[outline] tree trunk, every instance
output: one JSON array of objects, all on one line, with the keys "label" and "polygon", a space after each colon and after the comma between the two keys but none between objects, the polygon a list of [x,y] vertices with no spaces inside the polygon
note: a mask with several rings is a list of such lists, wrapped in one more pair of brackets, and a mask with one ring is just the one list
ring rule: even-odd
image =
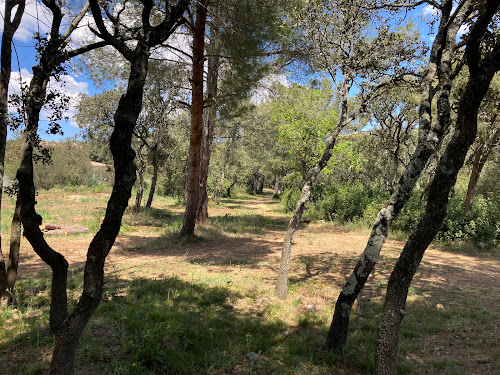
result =
[{"label": "tree trunk", "polygon": [[287,295],[288,275],[291,256],[291,247],[294,234],[302,217],[306,204],[310,196],[312,183],[308,181],[304,185],[301,192],[301,196],[297,203],[292,217],[288,225],[282,246],[280,266],[275,293],[278,298],[285,299]]},{"label": "tree trunk", "polygon": [[[6,0],[3,15],[4,24],[2,36],[0,62],[0,218],[1,216],[5,156],[8,122],[8,89],[11,72],[11,59],[12,51],[11,47],[14,34],[18,28],[24,12],[25,4],[25,0]],[[12,296],[9,290],[13,288],[16,280],[10,287],[9,276],[9,264],[13,264],[11,259],[14,254],[9,254],[9,260],[7,266],[1,247],[1,236],[0,238],[0,308],[12,302]],[[14,17],[12,17],[12,11],[17,6]],[[15,268],[17,272],[17,261]]]},{"label": "tree trunk", "polygon": [[154,196],[157,183],[159,167],[157,157],[154,157],[152,162],[153,166],[153,173],[151,183],[150,191],[148,197],[148,199],[146,205],[147,208],[151,208],[152,203]]},{"label": "tree trunk", "polygon": [[191,109],[191,125],[188,164],[187,192],[186,207],[183,219],[183,225],[180,231],[181,235],[192,235],[194,231],[198,206],[199,192],[199,173],[200,152],[202,139],[203,123],[203,86],[204,42],[207,11],[205,2],[200,1],[196,3],[196,23],[193,32],[192,78],[191,81],[192,94]]},{"label": "tree trunk", "polygon": [[103,290],[104,278],[104,262],[120,230],[122,217],[130,199],[133,185],[136,179],[136,172],[134,164],[135,153],[131,146],[132,133],[142,107],[142,100],[145,81],[147,76],[149,53],[147,47],[143,46],[142,50],[136,51],[135,57],[131,64],[131,69],[126,93],[121,97],[117,110],[114,117],[115,125],[110,141],[110,146],[114,161],[115,179],[113,190],[108,202],[105,216],[99,230],[90,244],[88,250],[84,273],[84,285],[82,295],[75,309],[60,328],[56,332],[55,346],[51,366],[51,374],[72,374],[74,370],[74,365],[75,352],[82,332],[100,302]]},{"label": "tree trunk", "polygon": [[217,106],[216,102],[218,78],[219,60],[220,60],[219,56],[208,56],[208,63],[207,86],[207,101],[210,106],[206,111],[204,118],[202,137],[202,141],[200,157],[199,194],[199,199],[196,220],[201,223],[205,222],[208,218],[208,205],[207,182],[213,137],[213,133],[217,117]]},{"label": "tree trunk", "polygon": [[273,194],[273,198],[279,198],[280,194],[281,194],[280,183],[280,176],[278,175],[275,176],[275,181]]},{"label": "tree trunk", "polygon": [[[429,64],[421,86],[421,99],[419,111],[419,134],[417,147],[404,174],[386,206],[379,211],[366,246],[359,260],[336,301],[334,313],[324,348],[341,354],[347,342],[351,308],[375,266],[382,248],[387,238],[389,227],[408,201],[419,178],[429,159],[435,152],[450,125],[449,97],[451,88],[451,74],[450,61],[455,43],[455,35],[466,15],[464,14],[450,26],[447,23],[447,17],[443,17],[433,45]],[[438,102],[443,111],[438,112],[436,124],[432,127],[432,83],[437,73],[440,78],[438,85]],[[453,37],[447,37],[445,30]],[[451,1],[449,1],[449,9],[451,13]],[[440,51],[444,51],[438,60]]]},{"label": "tree trunk", "polygon": [[[464,215],[468,213],[472,207],[473,200],[475,188],[476,186],[483,168],[487,161],[490,154],[492,150],[498,143],[500,136],[500,125],[491,134],[485,145],[481,145],[478,149],[475,154],[471,173],[469,181],[466,195],[465,204]],[[495,122],[496,116],[495,114],[494,120]]]},{"label": "tree trunk", "polygon": [[275,291],[275,294],[278,298],[285,299],[287,295],[287,291],[289,267],[291,255],[291,247],[294,234],[301,219],[306,204],[310,196],[311,190],[319,175],[330,159],[338,136],[348,122],[347,117],[348,95],[352,82],[346,79],[341,90],[341,112],[338,124],[334,130],[330,135],[324,153],[318,162],[308,173],[307,179],[303,182],[303,186],[301,192],[301,196],[297,203],[292,217],[288,225],[286,233],[283,241],[282,248],[279,273]]},{"label": "tree trunk", "polygon": [[[498,2],[494,0],[489,0],[486,5],[484,12],[473,26],[469,37],[466,53],[470,74],[469,80],[459,103],[455,130],[452,138],[439,162],[433,179],[430,186],[425,213],[407,241],[390,277],[387,288],[387,292],[377,334],[377,341],[375,353],[375,367],[377,375],[396,375],[396,366],[400,327],[406,311],[406,303],[409,286],[426,249],[437,233],[446,215],[450,192],[455,184],[458,172],[463,165],[467,152],[475,138],[477,130],[477,115],[482,100],[496,71],[500,70],[500,62],[491,59],[492,53],[482,59],[479,44],[494,14],[499,8]],[[500,45],[497,44],[494,49],[497,55],[500,50]],[[438,111],[443,110],[438,107]]]},{"label": "tree trunk", "polygon": [[138,148],[137,155],[139,167],[137,169],[137,175],[138,179],[137,184],[137,189],[135,202],[134,209],[135,211],[139,211],[141,205],[144,189],[144,171],[145,169],[144,156],[142,153],[143,144],[141,144]]}]

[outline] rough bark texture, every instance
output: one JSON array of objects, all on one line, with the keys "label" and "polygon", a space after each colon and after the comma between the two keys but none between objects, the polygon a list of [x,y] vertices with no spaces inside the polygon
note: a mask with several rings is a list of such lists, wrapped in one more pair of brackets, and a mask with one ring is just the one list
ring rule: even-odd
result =
[{"label": "rough bark texture", "polygon": [[[411,196],[413,189],[429,159],[435,152],[450,125],[450,107],[449,98],[451,87],[451,63],[456,42],[456,35],[462,23],[470,11],[466,7],[457,12],[457,16],[453,22],[449,23],[452,6],[452,1],[448,1],[441,20],[436,38],[433,44],[429,64],[421,85],[421,100],[419,110],[419,134],[417,147],[404,174],[401,178],[395,191],[384,208],[379,211],[366,246],[359,260],[336,301],[335,310],[324,348],[341,353],[346,345],[348,332],[351,308],[375,266],[382,248],[387,238],[390,225],[400,212]],[[434,89],[431,85],[437,74],[438,78],[437,97],[440,108],[438,112],[436,124],[432,126],[432,110],[431,105]]]},{"label": "rough bark texture", "polygon": [[109,34],[102,20],[99,6],[96,0],[90,2],[96,24],[102,37],[118,48],[131,63],[131,70],[126,93],[121,97],[115,117],[115,126],[110,141],[111,152],[114,159],[115,181],[101,228],[90,243],[85,266],[83,292],[73,312],[68,317],[67,310],[66,281],[68,264],[62,255],[53,250],[45,240],[39,226],[43,220],[35,211],[35,191],[33,181],[33,149],[37,141],[37,130],[40,111],[44,103],[47,85],[50,77],[62,61],[76,54],[76,52],[62,53],[66,39],[84,15],[88,7],[88,2],[61,38],[59,33],[62,17],[61,9],[55,1],[45,3],[53,14],[50,38],[40,53],[40,63],[34,67],[26,104],[27,125],[24,134],[25,141],[22,148],[22,162],[17,174],[21,199],[21,217],[25,235],[35,251],[52,269],[52,279],[50,325],[55,334],[55,346],[52,358],[50,374],[74,374],[75,352],[81,333],[101,300],[104,274],[104,262],[119,232],[123,213],[127,206],[136,176],[134,162],[135,153],[131,147],[132,134],[142,106],[142,96],[148,68],[149,49],[167,39],[179,24],[183,22],[182,14],[188,6],[188,0],[182,0],[166,14],[164,21],[154,27],[149,24],[153,3],[145,3],[143,10],[143,22],[144,40],[139,40],[133,51],[127,47],[124,42]]},{"label": "rough bark texture", "polygon": [[149,49],[139,45],[135,52],[135,57],[131,62],[131,72],[129,77],[127,91],[121,98],[114,117],[115,125],[110,141],[110,147],[114,162],[115,178],[112,192],[108,202],[105,216],[101,227],[90,244],[88,250],[84,273],[84,289],[77,305],[62,327],[56,333],[56,339],[51,368],[51,374],[71,374],[74,370],[74,356],[81,333],[100,302],[103,290],[104,276],[104,262],[118,234],[123,214],[127,206],[136,177],[136,172],[134,163],[135,153],[131,146],[132,133],[141,110],[143,93],[148,67]]},{"label": "rough bark texture", "polygon": [[498,126],[495,131],[491,133],[489,138],[485,144],[480,146],[475,152],[473,164],[466,195],[464,213],[465,214],[471,210],[472,206],[475,188],[476,186],[483,168],[487,161],[490,154],[492,150],[498,143],[500,139],[500,126]]},{"label": "rough bark texture", "polygon": [[200,1],[196,3],[196,21],[193,33],[192,72],[191,85],[192,92],[191,111],[191,122],[190,141],[188,161],[187,194],[186,207],[183,219],[183,225],[180,231],[181,235],[192,235],[194,231],[198,206],[199,194],[200,154],[201,149],[203,126],[203,83],[204,47],[205,30],[207,13],[206,5],[207,1],[202,2]]},{"label": "rough bark texture", "polygon": [[487,54],[486,59],[480,60],[481,53],[479,47],[480,42],[493,15],[499,8],[498,1],[489,0],[485,10],[471,30],[466,51],[470,75],[465,91],[459,103],[455,130],[452,138],[438,164],[435,175],[429,187],[429,191],[425,213],[408,239],[389,279],[384,307],[379,324],[375,357],[376,375],[395,375],[400,327],[406,311],[406,301],[409,286],[426,249],[437,233],[446,215],[447,208],[450,192],[455,184],[457,175],[464,162],[467,152],[475,138],[477,130],[477,118],[479,107],[494,74],[500,67],[498,56],[500,52],[500,45],[496,46],[495,53]]},{"label": "rough bark texture", "polygon": [[152,203],[154,196],[158,178],[159,166],[157,157],[154,157],[152,161],[153,169],[150,191],[149,192],[148,199],[146,204],[146,208],[151,208]]},{"label": "rough bark texture", "polygon": [[[24,12],[25,4],[25,0],[6,0],[3,14],[4,22],[2,37],[0,63],[0,215],[1,213],[1,203],[3,190],[4,170],[5,155],[7,135],[8,119],[8,87],[11,74],[11,57],[12,53],[11,46],[14,34],[18,28]],[[7,266],[1,248],[1,236],[0,239],[0,307],[4,306],[12,302],[12,296],[10,292],[15,283],[15,277],[12,278],[14,272],[17,273],[17,257],[10,253]],[[15,6],[18,6],[13,17],[12,12]],[[13,281],[12,286],[9,279]]]},{"label": "rough bark texture", "polygon": [[324,152],[317,164],[307,173],[307,178],[303,183],[301,191],[301,195],[294,210],[293,215],[288,225],[282,245],[280,267],[275,291],[275,295],[279,298],[284,299],[287,295],[288,277],[291,254],[291,247],[294,234],[302,217],[303,212],[311,193],[311,189],[321,172],[327,164],[331,157],[338,136],[347,123],[347,116],[348,94],[351,85],[351,81],[346,81],[341,92],[342,96],[341,111],[340,117],[337,125],[330,135]]},{"label": "rough bark texture", "polygon": [[135,202],[134,207],[134,208],[137,212],[140,208],[144,191],[144,175],[145,165],[144,156],[142,152],[143,144],[141,144],[138,148],[137,154],[137,158],[139,163],[139,165],[137,169],[137,175],[138,179],[137,184],[137,189]]},{"label": "rough bark texture", "polygon": [[202,142],[200,156],[199,187],[199,199],[196,220],[201,223],[205,222],[208,218],[208,204],[207,181],[212,147],[214,130],[217,118],[217,106],[216,102],[218,85],[219,56],[208,56],[207,88],[207,102],[209,106],[205,112],[204,116],[202,138]]}]

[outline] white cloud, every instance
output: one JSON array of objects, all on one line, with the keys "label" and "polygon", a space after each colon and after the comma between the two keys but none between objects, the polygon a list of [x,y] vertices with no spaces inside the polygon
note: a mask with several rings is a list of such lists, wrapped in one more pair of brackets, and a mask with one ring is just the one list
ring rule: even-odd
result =
[{"label": "white cloud", "polygon": [[[68,109],[64,112],[64,116],[67,116],[70,120],[70,125],[77,127],[74,117],[76,113],[76,108],[79,102],[81,94],[88,94],[88,82],[78,81],[73,77],[69,75],[63,75],[58,82],[51,77],[48,87],[64,94],[68,96],[70,100]],[[34,75],[27,70],[23,68],[20,73],[18,71],[12,72],[9,87],[9,94],[20,94],[21,91],[20,86],[20,77],[22,80],[24,85],[28,85]],[[49,114],[46,109],[43,109],[39,119],[42,121],[47,120]],[[14,108],[9,108],[10,111],[14,111]]]},{"label": "white cloud", "polygon": [[[50,31],[51,15],[50,11],[44,6],[36,0],[27,0],[24,13],[19,27],[14,36],[14,39],[19,41],[26,42],[31,39],[35,32],[39,32],[43,35],[49,31]],[[0,0],[0,9],[3,11],[5,7],[5,0]],[[0,18],[0,29],[3,30],[4,24],[3,17]],[[14,17],[17,6],[12,13],[12,18]]]},{"label": "white cloud", "polygon": [[439,13],[439,9],[438,9],[433,6],[429,4],[428,4],[422,9],[421,14],[423,16],[437,16]]}]

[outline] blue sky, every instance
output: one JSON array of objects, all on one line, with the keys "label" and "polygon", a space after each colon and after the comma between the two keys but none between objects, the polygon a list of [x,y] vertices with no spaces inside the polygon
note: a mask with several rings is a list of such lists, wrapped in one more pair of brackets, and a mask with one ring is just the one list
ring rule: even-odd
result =
[{"label": "blue sky", "polygon": [[[32,67],[36,62],[36,53],[34,48],[33,33],[38,32],[44,35],[48,30],[50,21],[47,16],[48,12],[35,0],[27,0],[26,10],[20,27],[14,37],[14,45],[12,66],[13,70],[9,89],[9,93],[18,93],[20,88],[19,81],[20,74],[24,82],[30,82]],[[79,95],[84,94],[91,95],[99,91],[88,77],[78,73],[74,70],[69,68],[63,80],[65,82],[63,86],[55,82],[51,82],[51,86],[59,89],[65,92],[71,99],[71,106],[65,114],[71,118],[75,115]],[[61,122],[64,134],[55,136],[45,134],[46,126],[47,122],[46,117],[47,113],[43,113],[40,124],[41,134],[41,138],[49,140],[60,140],[67,137],[72,137],[78,134],[79,130],[75,121],[73,120]],[[427,24],[418,19],[419,14],[426,19],[431,19],[433,12],[432,6],[422,6],[411,12],[409,16],[414,19],[420,29],[422,37],[426,42],[431,43],[434,38]],[[84,38],[90,32],[83,27],[76,31],[75,39]],[[3,13],[4,5],[4,1],[0,0],[0,8]],[[3,14],[0,20],[0,29],[3,30]],[[85,20],[81,23],[86,25]]]}]

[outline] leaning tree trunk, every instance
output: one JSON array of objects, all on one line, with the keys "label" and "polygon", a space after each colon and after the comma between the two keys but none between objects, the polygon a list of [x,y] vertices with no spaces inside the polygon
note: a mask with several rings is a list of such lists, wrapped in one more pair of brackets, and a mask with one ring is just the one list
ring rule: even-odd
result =
[{"label": "leaning tree trunk", "polygon": [[155,192],[158,178],[159,167],[158,158],[155,156],[152,161],[153,167],[153,171],[150,190],[149,193],[147,202],[145,207],[147,208],[151,208],[151,207]]},{"label": "leaning tree trunk", "polygon": [[210,106],[207,110],[204,119],[200,157],[199,186],[199,199],[196,220],[201,223],[205,222],[208,218],[208,204],[207,183],[213,138],[215,124],[217,119],[217,106],[216,102],[218,78],[219,60],[219,56],[208,56],[208,62],[207,85],[207,101]]},{"label": "leaning tree trunk", "polygon": [[455,184],[458,172],[463,165],[467,152],[475,138],[477,130],[477,120],[478,110],[495,72],[500,69],[500,60],[491,58],[500,53],[500,44],[496,45],[492,53],[488,54],[482,60],[479,45],[489,23],[499,6],[497,0],[491,0],[487,3],[485,12],[478,18],[470,33],[466,53],[469,66],[470,77],[458,107],[456,126],[453,136],[438,164],[434,177],[430,185],[426,208],[423,216],[407,241],[390,277],[387,288],[387,292],[377,334],[377,341],[375,353],[375,367],[377,375],[396,375],[396,366],[400,327],[406,311],[406,303],[409,286],[425,251],[437,233],[446,215],[450,192]]},{"label": "leaning tree trunk", "polygon": [[[1,216],[2,198],[4,174],[5,155],[8,123],[8,87],[11,74],[11,58],[12,50],[11,48],[13,37],[18,28],[24,12],[25,4],[25,0],[6,0],[3,16],[4,23],[1,46],[0,67],[0,218]],[[9,255],[9,259],[7,266],[1,247],[1,236],[0,239],[0,307],[10,304],[12,301],[11,291],[15,283],[15,277],[12,278],[14,270],[17,274],[17,257],[12,254]],[[17,6],[13,19],[12,17],[12,10]],[[14,283],[9,282],[10,279]]]},{"label": "leaning tree trunk", "polygon": [[[379,211],[366,246],[359,260],[336,301],[334,313],[324,348],[330,350],[341,353],[346,345],[351,311],[353,305],[375,266],[382,248],[387,238],[390,225],[411,197],[414,187],[425,167],[429,159],[435,152],[450,125],[450,109],[449,98],[451,87],[451,67],[450,63],[455,43],[455,36],[463,20],[466,16],[465,11],[450,27],[447,23],[448,17],[443,15],[437,35],[433,44],[429,65],[422,81],[421,90],[421,99],[419,111],[419,140],[415,151],[404,174],[386,206]],[[438,111],[436,124],[432,127],[432,83],[437,73],[439,78],[438,101],[441,111]],[[449,1],[448,16],[451,11],[451,1]]]},{"label": "leaning tree trunk", "polygon": [[183,225],[180,231],[181,235],[192,235],[194,231],[198,206],[199,192],[199,167],[203,125],[203,85],[204,45],[207,10],[204,2],[198,1],[196,4],[196,21],[193,33],[192,70],[191,86],[192,90],[191,113],[191,124],[189,154],[188,159],[187,194],[186,206],[183,221]]},{"label": "leaning tree trunk", "polygon": [[[487,161],[490,154],[492,150],[498,142],[500,137],[500,125],[491,134],[485,145],[481,145],[478,149],[475,154],[470,177],[467,190],[465,202],[464,215],[471,210],[474,194],[475,188],[476,186],[483,168]],[[497,116],[495,115],[494,122]]]},{"label": "leaning tree trunk", "polygon": [[282,245],[280,267],[275,291],[275,295],[279,298],[284,299],[287,295],[288,277],[291,254],[291,248],[293,237],[302,217],[306,205],[311,193],[311,189],[321,172],[327,164],[331,157],[338,136],[347,123],[347,119],[348,93],[352,83],[346,79],[342,88],[342,93],[341,112],[338,124],[334,130],[330,135],[324,153],[318,162],[309,172],[306,179],[303,183],[300,197],[294,210],[293,215],[288,225]]},{"label": "leaning tree trunk", "polygon": [[142,153],[143,144],[141,144],[138,148],[137,155],[139,166],[137,169],[137,175],[138,179],[137,184],[137,189],[134,210],[138,211],[140,208],[144,191],[144,175],[145,167],[144,156]]}]

